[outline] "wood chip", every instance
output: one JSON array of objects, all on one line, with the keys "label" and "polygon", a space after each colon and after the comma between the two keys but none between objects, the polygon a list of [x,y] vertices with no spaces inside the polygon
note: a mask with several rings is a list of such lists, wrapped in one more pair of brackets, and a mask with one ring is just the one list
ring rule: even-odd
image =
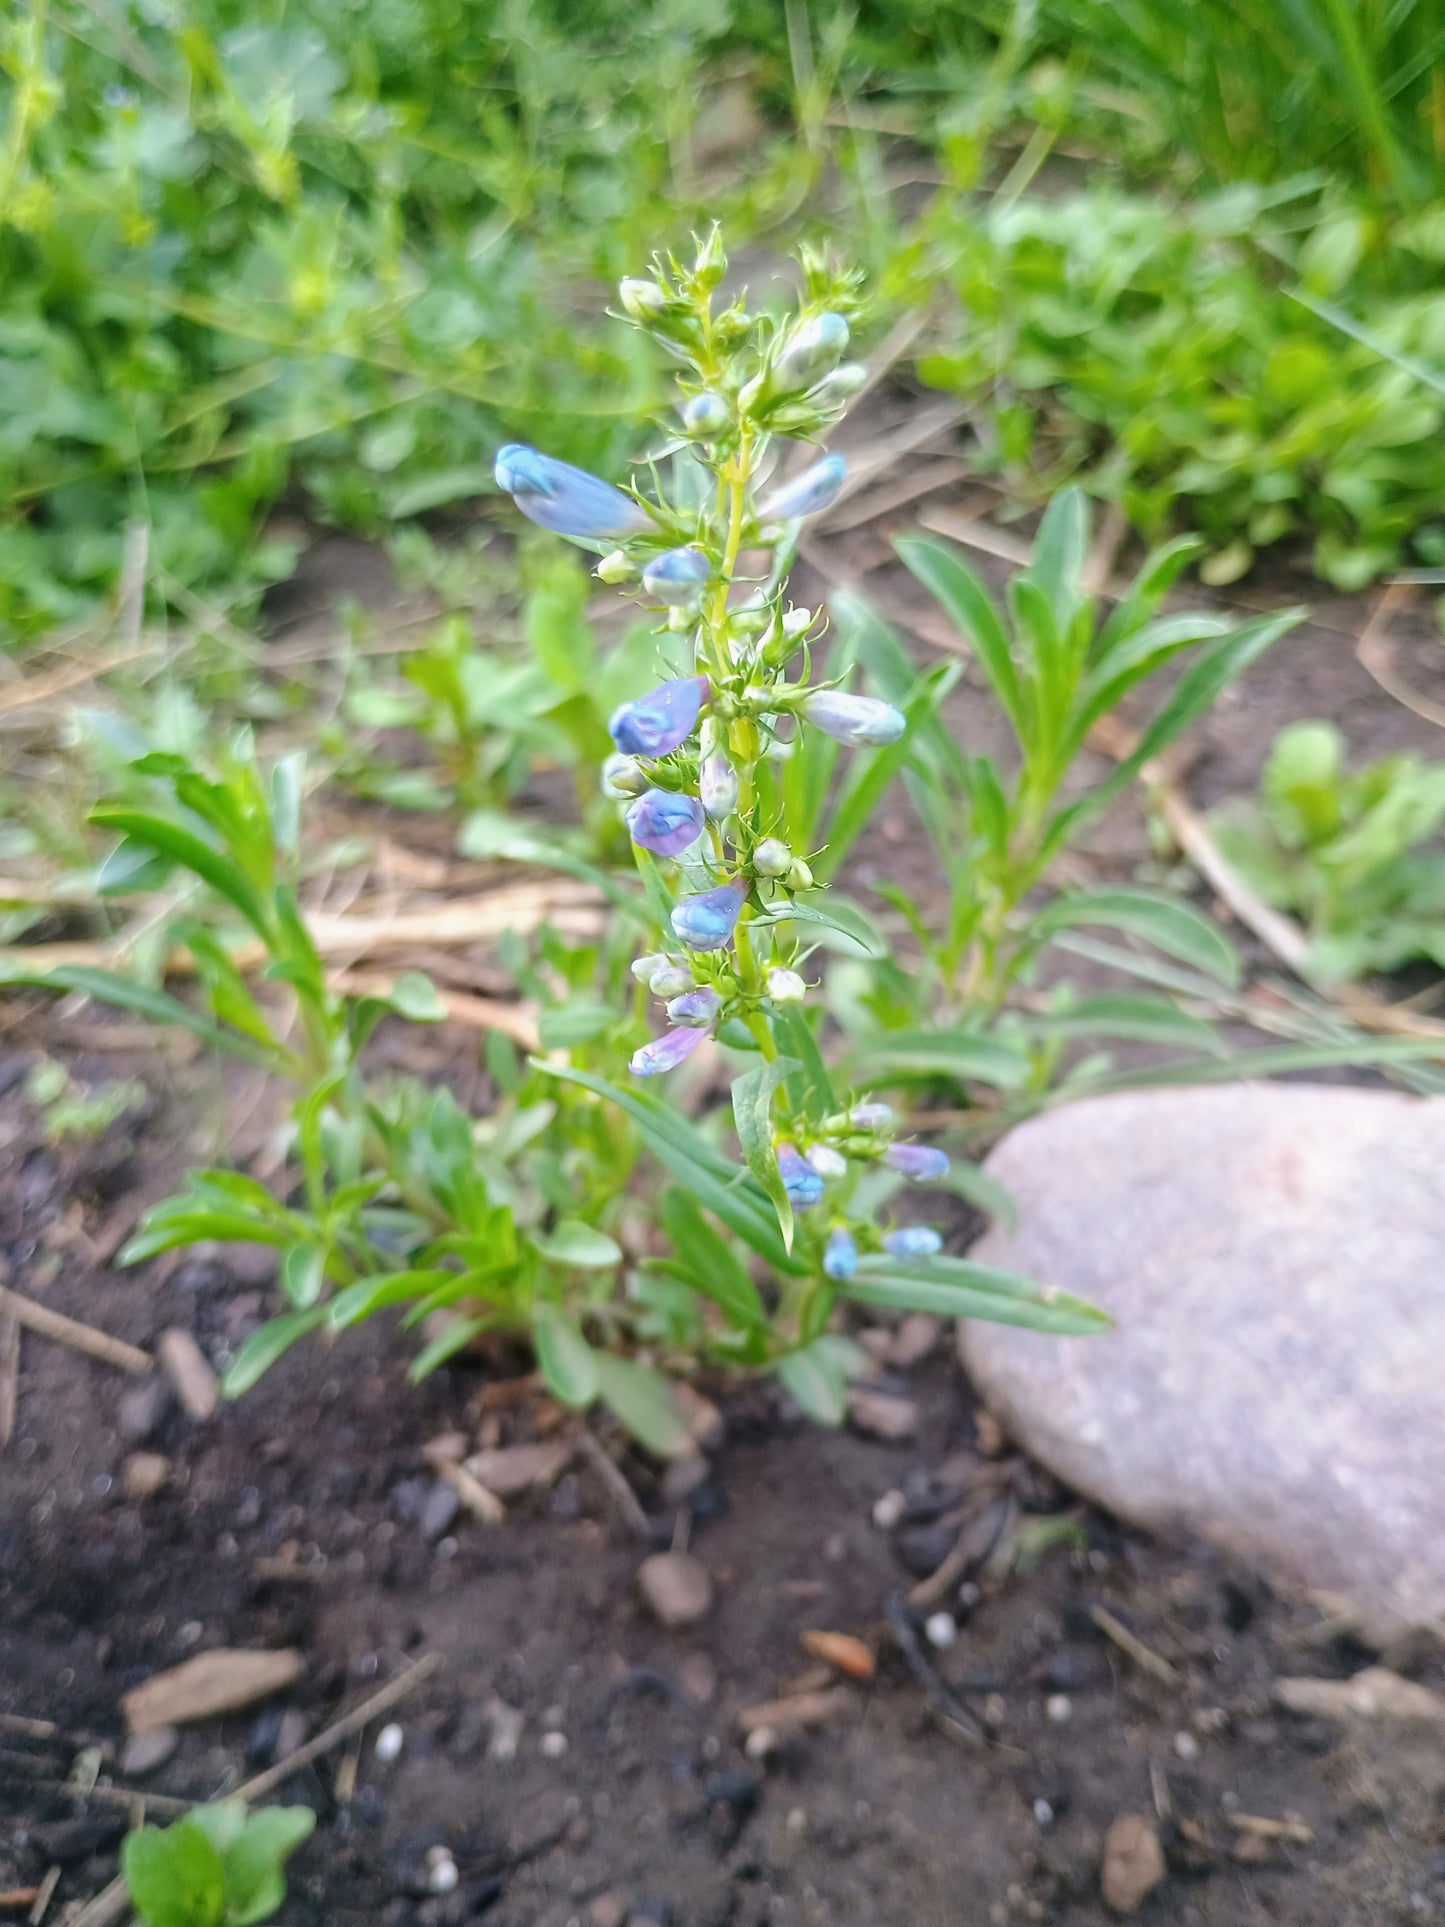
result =
[{"label": "wood chip", "polygon": [[805,1693],[759,1704],[743,1710],[738,1716],[738,1726],[745,1735],[765,1729],[778,1733],[788,1730],[815,1729],[852,1717],[858,1708],[858,1698],[847,1686],[838,1686],[821,1691]]},{"label": "wood chip", "polygon": [[462,1505],[471,1515],[489,1525],[498,1525],[506,1519],[506,1509],[500,1498],[463,1465],[443,1464],[439,1469],[441,1474],[455,1490]]},{"label": "wood chip", "polygon": [[191,1723],[244,1707],[294,1684],[305,1671],[305,1656],[294,1648],[274,1651],[222,1648],[202,1653],[152,1678],[123,1696],[121,1705],[129,1733],[136,1733],[159,1726]]},{"label": "wood chip", "polygon": [[848,1416],[855,1428],[866,1435],[884,1442],[895,1443],[908,1441],[916,1436],[919,1424],[919,1412],[916,1404],[910,1399],[855,1386],[849,1390],[847,1402]]},{"label": "wood chip", "polygon": [[62,1869],[58,1864],[50,1867],[40,1884],[27,1919],[29,1927],[41,1927],[61,1877]]},{"label": "wood chip", "polygon": [[162,1333],[157,1344],[157,1358],[187,1415],[200,1422],[213,1416],[219,1404],[219,1380],[193,1336],[183,1328],[171,1327]]},{"label": "wood chip", "polygon": [[500,1498],[511,1498],[537,1487],[546,1488],[554,1483],[574,1457],[575,1443],[569,1441],[532,1443],[478,1452],[463,1460],[463,1469]]},{"label": "wood chip", "polygon": [[1183,1682],[1182,1676],[1172,1664],[1154,1651],[1104,1607],[1097,1605],[1091,1609],[1090,1617],[1094,1626],[1144,1671],[1166,1686],[1180,1686]]},{"label": "wood chip", "polygon": [[1242,1813],[1225,1813],[1226,1824],[1238,1831],[1266,1839],[1280,1839],[1304,1845],[1312,1844],[1315,1837],[1311,1828],[1301,1821],[1289,1817],[1278,1819]]},{"label": "wood chip", "polygon": [[800,1642],[804,1650],[851,1678],[859,1680],[870,1680],[876,1672],[875,1656],[867,1644],[856,1636],[823,1630],[807,1630],[802,1633]]},{"label": "wood chip", "polygon": [[58,1313],[0,1284],[0,1308],[13,1314],[20,1325],[103,1362],[138,1375],[148,1373],[154,1363],[147,1353],[92,1327]]},{"label": "wood chip", "polygon": [[39,1897],[40,1889],[32,1886],[23,1888],[13,1888],[0,1891],[0,1909],[11,1910],[27,1908],[33,1905]]},{"label": "wood chip", "polygon": [[1278,1704],[1296,1714],[1345,1722],[1354,1721],[1439,1726],[1445,1723],[1445,1698],[1383,1666],[1366,1668],[1345,1681],[1303,1677],[1277,1679],[1272,1694]]},{"label": "wood chip", "polygon": [[0,1308],[0,1452],[7,1447],[13,1435],[17,1407],[18,1379],[20,1355],[20,1322],[12,1308]]}]

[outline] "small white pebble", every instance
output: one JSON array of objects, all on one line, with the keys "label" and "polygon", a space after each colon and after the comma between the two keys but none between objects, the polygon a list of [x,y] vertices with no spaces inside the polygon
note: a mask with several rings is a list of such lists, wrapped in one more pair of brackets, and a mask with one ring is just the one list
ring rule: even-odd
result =
[{"label": "small white pebble", "polygon": [[1057,1724],[1068,1723],[1072,1714],[1072,1702],[1068,1695],[1061,1693],[1054,1693],[1047,1698],[1045,1708],[1048,1719]]},{"label": "small white pebble", "polygon": [[953,1645],[956,1640],[958,1631],[957,1623],[951,1613],[940,1611],[929,1616],[925,1623],[925,1635],[931,1645],[937,1649],[943,1650]]},{"label": "small white pebble", "polygon": [[786,1819],[786,1827],[789,1832],[796,1834],[800,1834],[806,1830],[807,1822],[807,1816],[805,1810],[800,1807],[795,1807],[788,1812]]},{"label": "small white pebble", "polygon": [[1173,1749],[1179,1758],[1186,1761],[1194,1761],[1200,1757],[1201,1749],[1198,1739],[1190,1732],[1182,1730],[1175,1734],[1173,1741]]},{"label": "small white pebble", "polygon": [[428,1891],[435,1895],[447,1894],[455,1890],[459,1883],[459,1872],[454,1860],[443,1850],[444,1856],[431,1860],[427,1880]]},{"label": "small white pebble", "polygon": [[900,1522],[907,1508],[906,1496],[900,1491],[895,1489],[886,1492],[873,1504],[872,1513],[874,1524],[883,1530],[890,1530]]},{"label": "small white pebble", "polygon": [[566,1734],[556,1730],[543,1733],[540,1742],[540,1750],[543,1756],[550,1759],[556,1759],[565,1754],[568,1749],[568,1740]]},{"label": "small white pebble", "polygon": [[748,1734],[744,1749],[746,1756],[755,1760],[763,1760],[777,1751],[779,1740],[776,1730],[766,1725],[754,1729]]},{"label": "small white pebble", "polygon": [[381,1729],[376,1738],[374,1749],[375,1757],[383,1763],[393,1762],[400,1756],[404,1742],[403,1728],[398,1724],[390,1723]]},{"label": "small white pebble", "polygon": [[1055,1817],[1054,1810],[1048,1801],[1042,1798],[1037,1798],[1033,1803],[1033,1812],[1037,1823],[1041,1828],[1050,1825]]},{"label": "small white pebble", "polygon": [[979,1602],[981,1595],[979,1587],[971,1581],[962,1583],[959,1589],[958,1596],[960,1605],[967,1610],[972,1610]]}]

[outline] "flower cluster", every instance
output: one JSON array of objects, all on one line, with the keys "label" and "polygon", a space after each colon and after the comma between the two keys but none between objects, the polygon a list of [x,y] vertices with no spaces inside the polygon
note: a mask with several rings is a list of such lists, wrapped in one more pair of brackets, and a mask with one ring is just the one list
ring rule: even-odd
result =
[{"label": "flower cluster", "polygon": [[[799,909],[816,889],[808,857],[788,841],[782,772],[810,729],[854,750],[883,748],[903,738],[904,714],[876,697],[809,680],[810,654],[824,627],[813,611],[787,602],[785,576],[803,524],[837,502],[848,473],[841,454],[817,453],[788,476],[776,441],[821,441],[867,378],[862,364],[848,361],[853,280],[807,258],[801,308],[783,323],[714,302],[727,265],[715,231],[690,267],[658,262],[652,276],[622,282],[622,310],[683,366],[680,402],[661,454],[694,459],[709,479],[672,501],[622,489],[524,446],[508,446],[497,455],[496,480],[530,520],[601,552],[597,574],[654,613],[660,637],[689,638],[690,673],[676,673],[614,711],[608,727],[615,749],[602,772],[644,866],[661,857],[678,867],[664,949],[636,960],[633,975],[665,1007],[669,1028],[635,1052],[630,1069],[644,1078],[675,1069],[710,1037],[775,1058],[779,1015],[807,998],[798,928],[818,913]],[[948,1159],[928,1147],[893,1143],[887,1106],[864,1105],[806,1133],[789,1117],[775,1131],[776,1173],[792,1211],[828,1213],[815,1231],[826,1276],[844,1278],[858,1261],[857,1239],[840,1212],[857,1165],[881,1161],[915,1181],[942,1176]],[[893,1255],[919,1258],[938,1248],[934,1232],[889,1233]]]}]

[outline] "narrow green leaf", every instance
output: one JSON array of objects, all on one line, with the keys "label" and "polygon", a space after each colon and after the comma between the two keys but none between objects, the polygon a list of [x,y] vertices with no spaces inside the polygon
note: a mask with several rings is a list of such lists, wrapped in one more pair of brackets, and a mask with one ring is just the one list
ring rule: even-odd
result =
[{"label": "narrow green leaf", "polygon": [[532,1334],[539,1367],[549,1388],[560,1401],[572,1407],[585,1407],[596,1398],[600,1385],[599,1362],[602,1355],[593,1350],[578,1325],[555,1306],[540,1300],[534,1307],[532,1318]]},{"label": "narrow green leaf", "polygon": [[797,1107],[813,1121],[819,1121],[839,1108],[825,1063],[805,1011],[801,1007],[784,1005],[776,1009],[773,1016],[773,1026],[776,1037],[787,1054],[798,1060],[801,1070],[789,1086],[798,1090]]},{"label": "narrow green leaf", "polygon": [[1039,1286],[1015,1273],[965,1260],[941,1258],[906,1264],[890,1257],[870,1254],[861,1259],[854,1275],[840,1284],[840,1293],[856,1301],[895,1310],[921,1311],[947,1317],[967,1317],[1018,1326],[1052,1335],[1090,1335],[1109,1329],[1111,1322],[1103,1312],[1072,1295]]},{"label": "narrow green leaf", "polygon": [[848,1381],[860,1374],[865,1361],[858,1347],[840,1336],[825,1333],[780,1359],[777,1366],[778,1376],[799,1407],[818,1423],[836,1426],[846,1417]]},{"label": "narrow green leaf", "polygon": [[609,1408],[646,1449],[661,1457],[672,1457],[691,1452],[696,1446],[669,1384],[659,1373],[637,1362],[606,1352],[594,1353],[598,1394]]},{"label": "narrow green leaf", "polygon": [[1232,988],[1240,982],[1240,964],[1232,946],[1211,919],[1180,899],[1133,888],[1067,893],[1052,900],[1029,922],[1027,934],[1030,941],[1046,941],[1057,932],[1083,925],[1102,925],[1140,937],[1168,955]]},{"label": "narrow green leaf", "polygon": [[953,548],[934,540],[918,537],[901,537],[893,545],[903,563],[941,605],[972,648],[992,692],[1013,727],[1016,737],[1023,743],[1032,733],[1006,631],[994,604],[980,581]]},{"label": "narrow green leaf", "polygon": [[[472,1317],[457,1317],[449,1321],[441,1332],[419,1352],[408,1368],[408,1382],[417,1384],[463,1349],[482,1333],[498,1322],[494,1317],[479,1315]],[[422,1312],[430,1307],[419,1307]]]},{"label": "narrow green leaf", "polygon": [[747,1165],[774,1204],[785,1250],[791,1252],[794,1226],[793,1211],[777,1163],[772,1130],[772,1102],[779,1085],[802,1066],[797,1059],[781,1057],[744,1074],[733,1083],[732,1098],[736,1130]]},{"label": "narrow green leaf", "polygon": [[1143,992],[1098,994],[1079,998],[1055,1012],[1048,1012],[1025,1019],[1029,1032],[1038,1037],[1135,1040],[1175,1045],[1188,1049],[1221,1052],[1228,1048],[1213,1025],[1180,1009],[1172,999]]},{"label": "narrow green leaf", "polygon": [[530,1241],[548,1262],[569,1269],[613,1269],[622,1262],[622,1251],[613,1239],[603,1232],[579,1220],[572,1219],[559,1222],[551,1232],[529,1234]]},{"label": "narrow green leaf", "polygon": [[693,1288],[716,1304],[733,1326],[745,1329],[762,1328],[768,1318],[755,1286],[734,1250],[706,1219],[691,1194],[675,1185],[664,1194],[659,1218],[681,1266]]},{"label": "narrow green leaf", "polygon": [[290,1346],[307,1333],[318,1328],[327,1318],[328,1306],[318,1305],[305,1310],[288,1313],[267,1322],[250,1335],[237,1350],[222,1376],[221,1391],[227,1399],[236,1398],[249,1389]]},{"label": "narrow green leaf", "polygon": [[921,1030],[880,1033],[876,1039],[861,1047],[849,1060],[849,1069],[857,1081],[875,1085],[889,1078],[948,1077],[978,1081],[1004,1091],[1022,1088],[1031,1074],[1032,1067],[1026,1054],[992,1037],[957,1029],[933,1031]]},{"label": "narrow green leaf", "polygon": [[171,994],[98,967],[75,965],[60,966],[43,972],[0,960],[0,985],[28,985],[63,992],[78,992],[133,1013],[155,1023],[184,1029],[210,1045],[259,1066],[274,1068],[278,1054],[276,1048],[266,1048],[252,1038],[221,1028]]},{"label": "narrow green leaf", "polygon": [[341,1329],[363,1321],[377,1311],[394,1304],[408,1302],[419,1297],[428,1297],[454,1284],[460,1289],[462,1280],[459,1274],[432,1267],[393,1272],[361,1279],[336,1294],[327,1305],[327,1323],[333,1329]]},{"label": "narrow green leaf", "polygon": [[240,867],[191,832],[165,819],[123,806],[99,805],[90,812],[90,821],[148,846],[188,870],[234,906],[263,940],[269,937],[269,924],[262,898]]},{"label": "narrow green leaf", "polygon": [[1056,492],[1046,508],[1035,539],[1031,561],[1023,574],[1046,598],[1060,640],[1070,626],[1074,610],[1081,597],[1081,579],[1087,555],[1090,517],[1087,500],[1082,490],[1073,485]]},{"label": "narrow green leaf", "polygon": [[828,948],[840,948],[835,939],[842,937],[844,954],[877,959],[888,956],[888,945],[862,910],[847,899],[830,892],[830,910],[825,911],[809,901],[797,899],[784,900],[769,908],[767,915],[756,919],[753,927],[762,928],[791,921],[832,932],[833,941],[822,939]]}]

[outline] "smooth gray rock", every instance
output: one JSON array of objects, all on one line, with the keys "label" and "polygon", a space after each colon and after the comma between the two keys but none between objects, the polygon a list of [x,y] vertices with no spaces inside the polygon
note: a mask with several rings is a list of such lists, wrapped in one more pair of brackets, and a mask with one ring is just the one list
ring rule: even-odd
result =
[{"label": "smooth gray rock", "polygon": [[1093,1300],[1113,1316],[1117,1329],[1101,1337],[1053,1339],[979,1322],[960,1326],[960,1355],[984,1397],[1014,1437],[1064,1481],[1138,1525],[1195,1530],[1293,1586],[1347,1595],[1378,1631],[1445,1618],[1445,1101],[1335,1087],[1286,1085],[1167,1090],[1084,1101],[1022,1125],[996,1149],[987,1166],[1018,1203],[1019,1232],[993,1228],[972,1254]]}]

